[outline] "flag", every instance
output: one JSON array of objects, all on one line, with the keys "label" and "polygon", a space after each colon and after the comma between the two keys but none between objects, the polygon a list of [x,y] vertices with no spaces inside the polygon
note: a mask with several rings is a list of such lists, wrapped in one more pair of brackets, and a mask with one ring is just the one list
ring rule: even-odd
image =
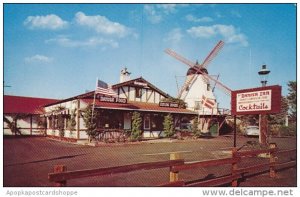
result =
[{"label": "flag", "polygon": [[97,81],[97,86],[95,92],[97,94],[101,94],[109,96],[117,97],[117,95],[113,90],[111,86],[104,82],[100,80]]},{"label": "flag", "polygon": [[202,102],[203,106],[204,106],[210,109],[213,109],[215,105],[215,103],[214,99],[210,99],[206,97],[203,95],[202,98]]}]

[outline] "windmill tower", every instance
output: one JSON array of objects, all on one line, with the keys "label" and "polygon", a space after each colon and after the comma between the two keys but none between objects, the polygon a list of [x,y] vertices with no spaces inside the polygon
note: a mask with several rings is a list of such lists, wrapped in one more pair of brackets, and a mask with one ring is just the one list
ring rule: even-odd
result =
[{"label": "windmill tower", "polygon": [[201,64],[200,65],[197,61],[196,64],[188,60],[170,49],[165,50],[166,53],[190,67],[187,72],[185,82],[179,92],[177,97],[183,100],[188,104],[187,108],[198,112],[199,116],[203,115],[205,124],[201,128],[207,132],[210,120],[206,118],[219,115],[217,103],[213,91],[211,84],[213,84],[218,88],[225,92],[227,95],[231,95],[231,89],[224,85],[216,79],[208,74],[207,67],[209,64],[215,57],[224,45],[224,41],[219,41],[217,44]]}]

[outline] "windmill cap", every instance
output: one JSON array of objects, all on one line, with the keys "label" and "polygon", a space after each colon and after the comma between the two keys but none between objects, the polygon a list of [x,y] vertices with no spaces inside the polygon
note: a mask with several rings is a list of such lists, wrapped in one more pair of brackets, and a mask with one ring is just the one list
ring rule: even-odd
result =
[{"label": "windmill cap", "polygon": [[186,73],[187,77],[189,75],[196,74],[199,69],[202,71],[200,72],[203,72],[207,74],[208,74],[208,72],[206,68],[202,68],[196,65],[188,69],[187,74]]}]

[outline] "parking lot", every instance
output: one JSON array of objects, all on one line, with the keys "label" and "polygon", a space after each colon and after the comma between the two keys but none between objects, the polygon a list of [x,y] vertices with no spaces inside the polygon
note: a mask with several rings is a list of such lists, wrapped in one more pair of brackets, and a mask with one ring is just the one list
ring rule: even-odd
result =
[{"label": "parking lot", "polygon": [[[233,136],[222,136],[210,139],[184,140],[167,140],[169,139],[155,140],[132,144],[107,144],[96,147],[74,144],[52,140],[45,137],[4,137],[4,186],[52,186],[47,177],[49,172],[53,172],[53,166],[57,164],[62,164],[66,165],[68,170],[79,170],[93,168],[107,167],[144,162],[161,161],[169,159],[169,152],[180,152],[181,157],[187,161],[197,161],[230,157],[233,140]],[[78,179],[68,181],[68,186],[155,186],[169,181],[169,169],[158,169],[160,170],[140,171],[123,174],[107,176]],[[296,169],[292,168],[279,172],[277,179],[271,179],[265,174],[258,174],[259,178],[249,176],[245,181],[240,183],[240,186],[296,186]],[[224,166],[217,168],[208,168],[191,170],[180,174],[180,179],[185,180],[193,180],[201,178],[215,177],[224,175],[230,173],[230,166]],[[280,149],[288,149],[296,147],[296,138],[273,138],[269,141],[277,143]],[[247,144],[247,141],[258,141],[258,138],[247,138],[240,135],[237,140],[237,148]]]}]

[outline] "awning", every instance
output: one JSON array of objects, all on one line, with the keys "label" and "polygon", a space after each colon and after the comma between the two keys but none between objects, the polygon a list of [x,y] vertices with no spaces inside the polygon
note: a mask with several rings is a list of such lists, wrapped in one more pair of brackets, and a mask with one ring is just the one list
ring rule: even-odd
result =
[{"label": "awning", "polygon": [[[127,111],[139,111],[144,112],[142,111],[149,112],[158,112],[165,113],[184,114],[197,115],[197,113],[193,111],[186,109],[179,108],[165,107],[160,107],[159,104],[155,103],[134,102],[129,102],[125,104],[116,103],[104,102],[100,102],[99,100],[95,100],[95,108],[104,109],[120,110]],[[80,99],[84,102],[88,104],[93,104],[93,99]]]}]

